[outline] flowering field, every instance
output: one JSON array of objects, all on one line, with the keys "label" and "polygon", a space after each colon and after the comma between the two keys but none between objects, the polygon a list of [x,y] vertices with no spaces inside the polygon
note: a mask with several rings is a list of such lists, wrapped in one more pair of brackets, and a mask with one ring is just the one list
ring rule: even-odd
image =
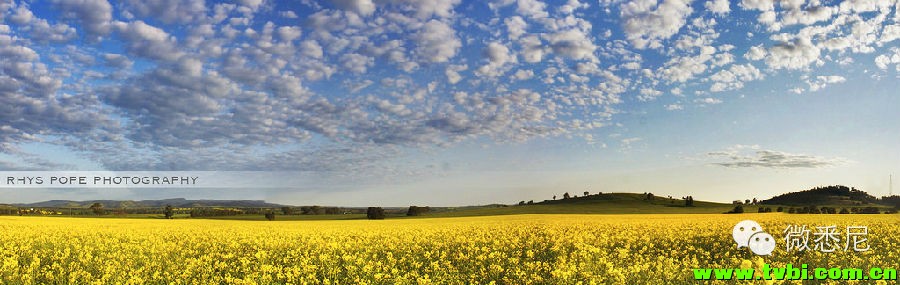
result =
[{"label": "flowering field", "polygon": [[[691,269],[747,266],[764,262],[777,266],[790,263],[824,267],[897,267],[900,260],[900,217],[892,215],[792,215],[771,213],[734,215],[713,214],[655,215],[525,215],[462,218],[329,221],[245,221],[65,218],[61,217],[0,217],[0,284],[433,284],[695,284]],[[755,219],[777,239],[784,237],[783,230],[793,224],[816,226],[867,226],[870,250],[864,252],[844,251],[825,253],[816,251],[786,252],[783,240],[770,257],[758,258],[746,249],[737,250],[730,233],[734,224],[743,219]]]}]

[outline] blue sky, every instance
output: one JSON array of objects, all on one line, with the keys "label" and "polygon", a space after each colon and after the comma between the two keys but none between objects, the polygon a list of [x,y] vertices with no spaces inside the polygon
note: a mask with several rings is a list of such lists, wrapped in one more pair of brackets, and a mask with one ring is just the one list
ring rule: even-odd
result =
[{"label": "blue sky", "polygon": [[496,1],[390,0],[278,1],[252,0],[229,2],[186,0],[132,1],[80,0],[0,1],[0,167],[5,170],[238,171],[301,171],[319,174],[293,189],[197,191],[150,191],[135,189],[80,191],[2,189],[7,203],[53,199],[244,198],[296,204],[351,205],[459,205],[546,199],[564,192],[646,192],[719,201],[760,197],[829,184],[851,185],[880,196],[888,193],[887,177],[900,167],[897,85],[900,68],[900,5],[892,1],[682,1],[563,1],[507,0]]}]

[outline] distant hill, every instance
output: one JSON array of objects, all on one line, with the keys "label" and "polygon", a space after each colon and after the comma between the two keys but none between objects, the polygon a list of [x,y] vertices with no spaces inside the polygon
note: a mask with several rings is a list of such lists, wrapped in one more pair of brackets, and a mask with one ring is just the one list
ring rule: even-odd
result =
[{"label": "distant hill", "polygon": [[175,207],[280,207],[285,205],[270,203],[260,200],[190,200],[182,198],[173,198],[175,199],[152,200],[141,200],[137,201],[127,200],[96,200],[82,201],[60,200],[52,200],[34,203],[16,204],[12,205],[20,207],[51,208],[86,208],[95,203],[100,203],[106,208],[133,208],[156,207],[164,207],[168,205]]},{"label": "distant hill", "polygon": [[733,205],[729,204],[701,201],[695,201],[692,207],[685,206],[685,201],[679,197],[654,196],[652,199],[648,199],[648,195],[639,193],[595,193],[586,196],[582,195],[577,197],[573,196],[565,199],[561,198],[529,203],[525,200],[523,205],[493,205],[446,208],[432,207],[432,212],[425,216],[438,217],[473,216],[519,214],[638,214],[661,213],[681,214],[694,213],[722,213],[732,209]]},{"label": "distant hill", "polygon": [[776,196],[770,199],[761,201],[760,204],[773,205],[802,206],[823,205],[853,205],[882,204],[879,199],[863,191],[853,188],[841,185],[835,185],[831,186],[819,187],[797,192],[792,192]]}]

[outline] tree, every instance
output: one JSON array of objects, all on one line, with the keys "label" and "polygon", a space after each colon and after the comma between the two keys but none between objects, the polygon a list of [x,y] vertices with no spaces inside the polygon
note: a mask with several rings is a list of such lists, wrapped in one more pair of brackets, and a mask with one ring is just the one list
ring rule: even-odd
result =
[{"label": "tree", "polygon": [[842,208],[839,213],[840,214],[848,214],[850,213],[847,208]]},{"label": "tree", "polygon": [[425,206],[427,207],[410,206],[407,213],[407,216],[419,216],[423,214],[427,213],[430,211],[430,207]]},{"label": "tree", "polygon": [[694,200],[692,196],[687,196],[685,199],[685,206],[690,207],[694,206]]},{"label": "tree", "polygon": [[744,213],[744,210],[742,205],[737,205],[730,211],[727,213]]},{"label": "tree", "polygon": [[570,198],[570,194],[567,192],[565,192],[563,196],[563,199],[568,199]]},{"label": "tree", "polygon": [[534,203],[534,201],[532,200],[530,200],[525,204],[529,205],[533,205]]},{"label": "tree", "polygon": [[784,210],[784,208],[780,206],[777,208],[777,212],[783,212]]},{"label": "tree", "polygon": [[275,213],[272,211],[270,211],[264,214],[265,218],[269,221],[274,221],[275,219]]},{"label": "tree", "polygon": [[367,218],[370,219],[383,219],[386,217],[385,216],[383,208],[379,207],[368,207],[367,212]]},{"label": "tree", "polygon": [[747,199],[746,198],[744,204],[750,205],[751,204],[751,200]]},{"label": "tree", "polygon": [[557,198],[557,197],[555,194],[553,197],[553,200],[556,200]]},{"label": "tree", "polygon": [[284,215],[292,215],[294,211],[292,207],[284,206],[285,207],[281,207],[281,210]]},{"label": "tree", "polygon": [[877,207],[873,207],[869,206],[870,207],[867,207],[860,209],[859,213],[862,214],[879,214],[880,212],[880,211]]},{"label": "tree", "polygon": [[655,197],[654,194],[650,193],[647,193],[645,196],[645,200],[649,200],[650,201],[654,200]]},{"label": "tree", "polygon": [[89,208],[97,215],[102,215],[104,212],[103,206],[101,203],[97,202],[94,202]]},{"label": "tree", "polygon": [[308,215],[320,215],[324,213],[325,213],[325,209],[319,206],[302,206],[301,209],[301,214]]},{"label": "tree", "polygon": [[517,205],[521,206],[525,205],[525,201],[524,200],[517,203],[519,204]]},{"label": "tree", "polygon": [[583,196],[589,196],[589,191],[585,191],[584,193],[583,191]]},{"label": "tree", "polygon": [[174,210],[172,206],[170,205],[166,205],[164,211],[164,215],[166,219],[172,219],[174,215]]}]

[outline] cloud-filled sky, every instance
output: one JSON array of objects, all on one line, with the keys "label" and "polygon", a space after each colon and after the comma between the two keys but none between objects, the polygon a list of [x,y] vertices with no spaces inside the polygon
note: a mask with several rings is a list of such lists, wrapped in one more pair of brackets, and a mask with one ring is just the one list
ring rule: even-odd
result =
[{"label": "cloud-filled sky", "polygon": [[563,192],[645,192],[718,201],[760,197],[827,184],[849,184],[878,196],[888,194],[888,176],[900,168],[900,102],[896,93],[900,88],[900,4],[894,1],[715,0],[559,1],[521,0],[475,1],[449,0],[244,0],[224,2],[197,0],[50,0],[20,1],[0,0],[0,167],[5,170],[238,171],[298,171],[320,174],[297,188],[276,190],[168,191],[125,190],[81,191],[2,189],[3,203],[54,199],[243,198],[298,204],[351,205],[459,205],[546,199]]}]

